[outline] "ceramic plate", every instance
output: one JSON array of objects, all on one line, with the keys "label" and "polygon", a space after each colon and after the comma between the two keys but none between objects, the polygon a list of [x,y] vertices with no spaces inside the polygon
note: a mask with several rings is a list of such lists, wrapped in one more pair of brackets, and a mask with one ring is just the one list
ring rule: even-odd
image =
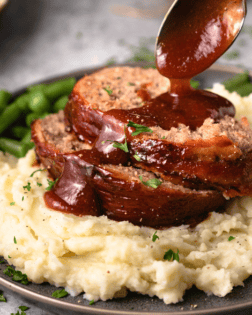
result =
[{"label": "ceramic plate", "polygon": [[[194,287],[186,292],[184,297],[184,301],[174,305],[165,305],[162,300],[155,297],[153,298],[134,293],[129,293],[127,297],[122,299],[115,299],[104,302],[101,300],[90,306],[88,301],[83,300],[82,295],[75,297],[68,296],[62,299],[55,299],[51,297],[52,292],[55,291],[55,287],[47,283],[39,285],[30,283],[26,286],[13,281],[7,276],[3,272],[7,264],[0,264],[0,284],[18,294],[20,294],[29,299],[39,302],[39,306],[43,309],[44,306],[48,311],[48,305],[51,305],[54,314],[76,314],[80,313],[85,314],[134,315],[135,314],[142,315],[146,314],[171,315],[185,315],[208,314],[252,314],[252,276],[245,281],[244,287],[235,287],[232,292],[225,297],[221,298],[214,296],[207,296],[204,292],[199,290]],[[205,88],[212,87],[214,82],[222,82],[236,74],[242,72],[240,68],[214,65],[206,71],[195,78],[200,81],[200,87]],[[89,69],[71,73],[64,76],[57,77],[44,81],[46,83],[52,82],[62,78],[74,76],[78,79],[84,75],[99,69]],[[24,88],[16,92],[16,96],[24,92]]]}]

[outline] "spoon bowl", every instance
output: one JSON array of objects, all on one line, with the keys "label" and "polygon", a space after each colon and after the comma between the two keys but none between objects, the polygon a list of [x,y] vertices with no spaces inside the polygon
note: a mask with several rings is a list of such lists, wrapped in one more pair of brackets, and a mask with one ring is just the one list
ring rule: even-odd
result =
[{"label": "spoon bowl", "polygon": [[156,43],[156,62],[159,72],[166,77],[177,79],[186,78],[190,78],[202,72],[217,60],[233,43],[240,31],[243,25],[246,13],[246,0],[192,0],[188,1],[184,0],[175,0],[173,4],[167,13],[161,25]]}]

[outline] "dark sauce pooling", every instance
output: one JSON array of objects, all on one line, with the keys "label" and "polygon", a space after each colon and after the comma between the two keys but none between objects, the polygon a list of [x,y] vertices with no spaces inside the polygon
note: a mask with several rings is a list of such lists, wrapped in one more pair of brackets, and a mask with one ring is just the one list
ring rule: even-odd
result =
[{"label": "dark sauce pooling", "polygon": [[[92,166],[104,163],[121,164],[125,165],[130,159],[128,153],[112,146],[107,140],[122,142],[131,138],[129,131],[124,129],[129,120],[148,127],[158,126],[165,130],[175,127],[182,123],[194,130],[202,125],[205,119],[210,117],[217,122],[226,115],[235,116],[235,108],[229,101],[215,94],[202,90],[195,90],[190,85],[190,79],[206,69],[222,55],[232,42],[234,37],[234,23],[229,21],[229,17],[223,5],[223,1],[213,0],[212,3],[203,1],[194,0],[188,1],[180,0],[175,3],[177,10],[170,13],[170,18],[173,22],[165,30],[161,32],[157,42],[156,57],[157,68],[160,73],[170,79],[171,87],[169,91],[152,99],[144,88],[138,91],[138,95],[142,98],[145,104],[141,107],[128,110],[122,110],[116,109],[108,111],[102,116],[102,121],[96,122],[96,113],[94,112],[92,118],[96,124],[100,124],[100,132],[94,143],[93,150],[81,152],[81,155],[71,154],[64,156],[65,161],[63,174],[52,191],[44,193],[47,207],[77,215],[100,215],[100,208],[97,203],[96,192],[93,185],[94,177],[99,184],[99,176]],[[151,221],[155,222],[158,212],[150,212],[149,223],[145,224],[152,226]],[[172,14],[180,14],[181,18],[175,23],[172,15]],[[124,202],[122,197],[121,204],[121,216],[123,220]],[[130,222],[141,224],[138,220]],[[237,11],[237,15],[244,13]],[[231,3],[227,0],[226,6]],[[199,217],[199,222],[203,219]]]}]

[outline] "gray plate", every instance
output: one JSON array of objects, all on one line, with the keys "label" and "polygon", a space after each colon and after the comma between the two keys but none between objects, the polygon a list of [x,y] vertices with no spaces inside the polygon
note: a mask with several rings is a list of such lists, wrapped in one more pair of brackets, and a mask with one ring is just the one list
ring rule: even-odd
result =
[{"label": "gray plate", "polygon": [[[194,287],[186,292],[184,297],[184,301],[174,305],[165,305],[162,300],[155,297],[151,298],[147,296],[129,292],[128,297],[121,299],[115,299],[105,302],[99,301],[90,307],[88,301],[83,300],[82,295],[75,297],[68,296],[62,299],[55,299],[51,297],[52,292],[57,288],[47,283],[38,285],[30,283],[26,286],[13,281],[7,276],[3,272],[7,265],[7,261],[6,264],[0,264],[0,285],[4,286],[14,292],[27,298],[38,302],[40,307],[48,309],[48,305],[53,306],[53,314],[77,314],[81,313],[86,314],[100,314],[121,315],[148,314],[169,315],[224,314],[252,314],[252,276],[245,281],[245,287],[235,287],[232,292],[225,297],[221,298],[214,296],[208,296],[203,292]],[[242,72],[242,69],[217,65],[213,65],[212,67],[195,78],[199,80],[201,88],[211,87],[214,82],[221,82],[231,77],[235,74]],[[44,81],[47,83],[67,77],[72,76],[79,78],[98,69],[89,69],[71,73],[64,76],[54,78]],[[24,88],[16,92],[16,95],[24,92]]]}]

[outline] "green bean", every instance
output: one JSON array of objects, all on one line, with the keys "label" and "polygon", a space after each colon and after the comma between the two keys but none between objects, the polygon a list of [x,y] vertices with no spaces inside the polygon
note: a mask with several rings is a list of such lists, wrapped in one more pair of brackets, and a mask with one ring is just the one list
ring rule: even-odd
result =
[{"label": "green bean", "polygon": [[46,116],[50,114],[48,112],[40,114],[38,113],[33,112],[27,115],[25,121],[26,119],[26,124],[29,128],[33,120],[41,118],[42,119],[46,117]]},{"label": "green bean", "polygon": [[74,78],[67,78],[69,79],[60,80],[50,84],[46,85],[44,89],[44,92],[47,97],[50,101],[54,101],[61,97],[61,96],[68,95],[70,94],[76,82],[76,79]]},{"label": "green bean", "polygon": [[236,91],[240,96],[245,97],[243,96],[248,96],[251,92],[252,94],[252,83],[246,83],[242,85],[237,88]]},{"label": "green bean", "polygon": [[68,96],[64,96],[60,97],[54,104],[53,107],[53,112],[57,113],[59,110],[63,110],[65,108],[66,104],[68,101]]},{"label": "green bean", "polygon": [[35,91],[30,94],[29,105],[30,110],[36,113],[41,113],[48,112],[50,109],[50,102],[42,91]]},{"label": "green bean", "polygon": [[17,105],[16,103],[12,103],[11,105],[7,106],[5,110],[1,113],[0,118],[0,134],[6,129],[13,123],[16,121],[21,113],[21,111]]},{"label": "green bean", "polygon": [[13,126],[11,129],[11,133],[17,138],[22,139],[30,129],[26,127],[18,125],[17,126]]},{"label": "green bean", "polygon": [[21,142],[23,143],[30,144],[31,142],[31,131],[29,128],[26,133],[22,138]]},{"label": "green bean", "polygon": [[16,140],[11,139],[7,138],[0,138],[0,149],[5,152],[7,152],[19,158],[24,157],[26,154],[30,146],[25,143],[22,143]]},{"label": "green bean", "polygon": [[238,74],[231,78],[223,82],[223,84],[228,91],[231,92],[236,91],[238,87],[246,83],[249,83],[249,73],[248,71],[244,71],[244,73],[242,73]]},{"label": "green bean", "polygon": [[46,84],[36,84],[38,85],[34,85],[27,87],[27,91],[29,92],[44,91],[45,85]]},{"label": "green bean", "polygon": [[30,97],[28,93],[25,93],[15,99],[15,102],[20,109],[25,112],[29,111],[29,99]]},{"label": "green bean", "polygon": [[11,93],[5,90],[0,90],[0,112],[1,112],[5,109],[8,104],[9,100],[10,100],[12,95],[11,94]]}]

